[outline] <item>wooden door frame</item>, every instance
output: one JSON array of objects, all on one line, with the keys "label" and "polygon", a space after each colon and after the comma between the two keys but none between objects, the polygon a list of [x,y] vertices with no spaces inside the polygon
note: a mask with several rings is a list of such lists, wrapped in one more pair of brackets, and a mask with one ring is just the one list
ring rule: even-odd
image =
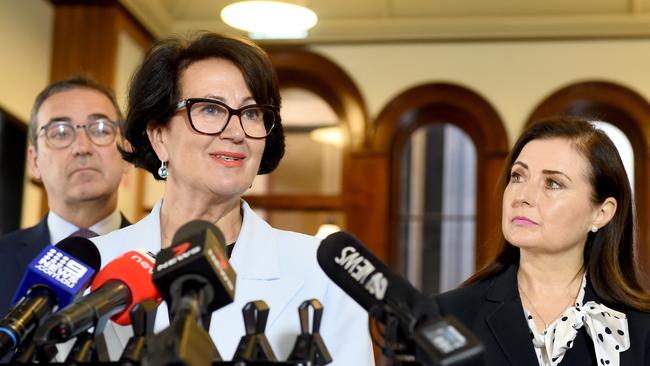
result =
[{"label": "wooden door frame", "polygon": [[400,260],[397,234],[397,219],[400,165],[401,153],[412,132],[423,125],[439,122],[452,123],[467,133],[475,145],[477,154],[476,231],[476,266],[480,267],[487,263],[498,251],[498,234],[500,226],[500,194],[496,194],[498,181],[508,152],[508,141],[506,132],[501,119],[496,111],[486,99],[477,93],[460,85],[448,83],[431,83],[410,88],[396,96],[382,111],[377,118],[375,134],[372,141],[374,149],[384,155],[389,161],[389,191],[386,232],[389,262],[395,269]]}]

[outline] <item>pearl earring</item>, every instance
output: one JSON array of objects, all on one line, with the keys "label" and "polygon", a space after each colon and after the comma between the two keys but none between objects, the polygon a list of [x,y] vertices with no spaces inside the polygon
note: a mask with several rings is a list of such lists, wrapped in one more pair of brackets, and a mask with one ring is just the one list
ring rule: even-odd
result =
[{"label": "pearl earring", "polygon": [[598,227],[596,225],[592,225],[591,230],[592,233],[596,233],[598,231]]},{"label": "pearl earring", "polygon": [[158,170],[158,174],[162,179],[166,179],[168,176],[167,162],[163,161],[161,161],[161,165],[159,169]]}]

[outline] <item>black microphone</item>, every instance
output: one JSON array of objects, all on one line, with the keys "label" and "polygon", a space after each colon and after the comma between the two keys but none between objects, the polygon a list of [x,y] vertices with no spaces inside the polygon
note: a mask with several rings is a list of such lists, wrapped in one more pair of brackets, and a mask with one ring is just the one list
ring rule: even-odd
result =
[{"label": "black microphone", "polygon": [[56,246],[48,246],[30,263],[14,297],[14,306],[0,322],[0,358],[19,347],[50,314],[57,307],[63,307],[67,305],[85,290],[101,263],[99,251],[90,240],[79,237],[69,237],[59,242]]},{"label": "black microphone", "polygon": [[174,236],[171,246],[161,251],[157,256],[153,280],[165,300],[169,304],[171,319],[170,326],[146,342],[147,353],[142,360],[143,365],[186,364],[208,364],[221,358],[208,333],[209,325],[212,312],[232,302],[234,297],[236,274],[229,264],[223,235],[219,229],[209,221],[195,220],[183,225]]},{"label": "black microphone", "polygon": [[[424,295],[412,286],[407,280],[393,272],[375,256],[352,234],[344,232],[337,232],[326,237],[321,243],[317,251],[317,259],[320,266],[330,279],[342,289],[380,323],[388,325],[396,321],[399,328],[399,340],[415,347],[414,360],[423,364],[444,365],[473,365],[482,358],[483,346],[475,336],[453,317],[441,317],[437,305],[433,299]],[[395,356],[389,352],[388,356]]]}]

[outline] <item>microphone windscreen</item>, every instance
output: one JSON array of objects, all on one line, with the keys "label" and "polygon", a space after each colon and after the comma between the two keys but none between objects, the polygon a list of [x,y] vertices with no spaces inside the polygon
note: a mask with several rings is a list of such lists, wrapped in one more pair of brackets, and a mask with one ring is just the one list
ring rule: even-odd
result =
[{"label": "microphone windscreen", "polygon": [[87,238],[79,237],[68,237],[56,244],[57,248],[69,254],[73,257],[90,267],[96,272],[101,268],[101,256],[99,251],[95,244]]},{"label": "microphone windscreen", "polygon": [[322,241],[317,250],[317,260],[321,268],[330,279],[367,311],[377,306],[383,306],[382,302],[389,284],[385,274],[388,269],[360,243],[358,239],[349,233],[341,231],[329,235]]},{"label": "microphone windscreen", "polygon": [[105,266],[96,276],[91,285],[91,289],[93,292],[109,281],[115,280],[120,281],[126,285],[130,292],[130,300],[124,310],[114,315],[111,319],[121,325],[127,325],[131,324],[130,311],[133,306],[145,300],[150,299],[159,304],[162,300],[161,295],[152,281],[152,276],[155,263],[154,258],[144,250],[131,250],[116,258]]},{"label": "microphone windscreen", "polygon": [[[14,305],[29,292],[32,287],[39,285],[49,288],[55,295],[58,307],[63,308],[72,302],[89,284],[101,263],[99,252],[94,244],[88,239],[71,237],[63,240],[58,244],[64,246],[48,246],[29,264],[12,301]],[[77,255],[85,259],[78,259]]]},{"label": "microphone windscreen", "polygon": [[214,224],[201,220],[194,220],[185,224],[175,233],[170,247],[164,249],[159,252],[156,259],[156,266],[153,279],[166,301],[171,304],[171,308],[174,309],[177,301],[181,299],[186,291],[191,287],[202,288],[207,312],[212,312],[232,302],[234,297],[236,274],[229,263],[223,234]]}]

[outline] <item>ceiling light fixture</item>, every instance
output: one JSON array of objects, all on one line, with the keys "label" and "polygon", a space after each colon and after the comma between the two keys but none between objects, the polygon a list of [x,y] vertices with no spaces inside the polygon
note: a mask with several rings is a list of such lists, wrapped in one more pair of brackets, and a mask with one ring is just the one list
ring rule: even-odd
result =
[{"label": "ceiling light fixture", "polygon": [[263,38],[267,39],[272,38],[278,39],[297,38],[306,38],[308,30],[316,24],[318,19],[315,13],[311,10],[294,2],[278,1],[240,1],[228,5],[221,10],[221,19],[228,25],[241,30],[247,31],[250,37],[257,39]]}]

